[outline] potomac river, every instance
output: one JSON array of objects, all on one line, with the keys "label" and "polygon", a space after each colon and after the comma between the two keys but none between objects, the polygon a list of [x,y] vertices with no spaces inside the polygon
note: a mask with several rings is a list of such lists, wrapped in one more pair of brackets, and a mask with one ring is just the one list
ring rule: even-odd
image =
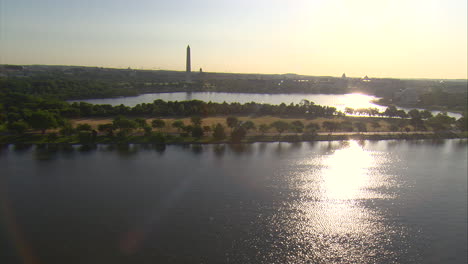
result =
[{"label": "potomac river", "polygon": [[302,143],[260,143],[240,145],[215,144],[211,145],[99,145],[95,147],[10,145],[0,148],[0,244],[2,249],[0,263],[206,263],[463,263],[467,261],[467,140],[373,141],[341,141]]}]

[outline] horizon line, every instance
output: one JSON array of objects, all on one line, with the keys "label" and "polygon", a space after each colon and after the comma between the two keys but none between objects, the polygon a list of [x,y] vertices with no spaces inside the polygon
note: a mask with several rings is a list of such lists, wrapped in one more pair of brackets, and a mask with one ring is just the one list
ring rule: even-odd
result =
[{"label": "horizon line", "polygon": [[[9,65],[14,66],[40,66],[73,67],[83,67],[96,68],[119,69],[126,69],[146,71],[171,71],[185,73],[186,71],[182,70],[178,70],[164,69],[155,67],[151,68],[136,68],[121,66],[100,66],[82,65],[60,64],[17,64],[1,63],[0,66],[5,66]],[[315,75],[295,73],[290,72],[286,73],[270,73],[248,72],[241,72],[207,71],[203,71],[203,73],[227,74],[264,75],[293,75],[313,77],[326,77],[341,78],[341,76],[325,75]],[[468,80],[468,76],[465,78],[442,78],[420,77],[399,77],[379,76],[381,77],[374,76],[370,76],[366,74],[358,77],[346,75],[346,78],[363,78],[366,76],[371,79],[392,79],[415,80]],[[192,71],[193,73],[197,73],[199,71]],[[343,73],[346,74],[346,72]]]}]

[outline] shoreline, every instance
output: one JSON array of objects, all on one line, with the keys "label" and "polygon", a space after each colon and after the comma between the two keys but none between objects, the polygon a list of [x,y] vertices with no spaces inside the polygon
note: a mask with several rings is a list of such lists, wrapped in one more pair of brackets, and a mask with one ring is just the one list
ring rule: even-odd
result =
[{"label": "shoreline", "polygon": [[69,102],[78,102],[81,100],[92,100],[109,99],[128,98],[132,97],[136,97],[147,94],[156,94],[179,93],[214,93],[243,94],[241,93],[248,94],[275,95],[282,95],[280,94],[289,95],[293,94],[304,95],[315,95],[319,94],[328,95],[342,95],[358,93],[376,97],[376,96],[371,94],[360,92],[333,93],[319,92],[315,93],[307,92],[291,92],[275,91],[271,91],[267,93],[258,91],[251,91],[235,92],[227,90],[228,91],[222,91],[200,90],[186,90],[172,89],[174,90],[154,91],[146,91],[140,92],[135,95],[126,95],[107,97],[89,97],[77,99],[63,99],[63,101]]},{"label": "shoreline", "polygon": [[455,139],[468,139],[468,133],[442,132],[412,132],[408,133],[404,132],[383,132],[375,133],[365,132],[363,133],[333,133],[329,134],[323,133],[316,135],[306,135],[308,134],[298,135],[249,136],[240,141],[233,141],[229,139],[217,140],[210,138],[205,138],[197,139],[189,137],[184,138],[180,137],[172,137],[165,140],[151,140],[151,138],[142,136],[131,136],[124,140],[120,140],[103,136],[98,136],[93,142],[81,142],[75,137],[59,137],[54,140],[49,140],[46,134],[28,134],[21,136],[16,136],[6,135],[0,136],[0,145],[40,145],[44,144],[57,145],[86,145],[107,144],[111,145],[128,144],[184,145],[191,144],[241,144],[262,143],[285,142],[289,143],[302,142],[333,141],[338,141],[355,140],[362,141],[367,140],[371,141],[390,140],[432,140]]},{"label": "shoreline", "polygon": [[392,104],[381,102],[380,103],[380,99],[370,101],[374,104],[385,107],[394,106],[398,108],[415,109],[444,112],[449,113],[454,113],[458,114],[463,115],[464,111],[457,109],[449,109],[442,107],[444,106],[437,107],[439,106],[432,106],[428,107],[413,105]]}]

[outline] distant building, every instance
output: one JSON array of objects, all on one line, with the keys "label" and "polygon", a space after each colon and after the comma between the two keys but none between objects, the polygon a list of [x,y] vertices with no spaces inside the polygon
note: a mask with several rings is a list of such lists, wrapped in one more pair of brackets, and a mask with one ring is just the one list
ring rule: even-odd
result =
[{"label": "distant building", "polygon": [[187,47],[186,54],[186,82],[191,82],[191,52],[189,44]]},{"label": "distant building", "polygon": [[362,82],[369,82],[372,80],[366,75],[363,79],[362,77]]},{"label": "distant building", "polygon": [[340,80],[337,81],[337,84],[339,88],[344,89],[348,89],[348,78],[347,78],[345,73],[343,73]]}]

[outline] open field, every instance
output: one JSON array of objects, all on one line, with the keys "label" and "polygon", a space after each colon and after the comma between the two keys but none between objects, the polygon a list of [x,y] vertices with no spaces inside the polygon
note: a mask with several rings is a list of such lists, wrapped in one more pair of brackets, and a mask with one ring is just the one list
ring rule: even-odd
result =
[{"label": "open field", "polygon": [[[263,124],[267,125],[280,120],[290,123],[294,121],[301,121],[306,126],[311,123],[319,124],[320,128],[319,132],[328,132],[322,128],[323,121],[330,121],[339,122],[348,121],[353,123],[357,122],[361,122],[365,123],[368,132],[386,132],[391,131],[390,128],[391,124],[384,118],[358,117],[325,118],[308,119],[300,118],[291,118],[271,116],[262,116],[258,117],[246,116],[238,116],[237,118],[241,121],[252,121],[257,127]],[[93,129],[97,129],[97,126],[101,124],[112,123],[112,118],[82,118],[80,119],[72,119],[71,121],[74,126],[81,124],[87,124],[92,125]],[[173,128],[171,124],[176,120],[182,120],[186,126],[190,124],[190,118],[161,118],[167,124],[161,131],[168,133],[174,133],[178,132],[176,128]],[[202,119],[202,126],[210,126],[210,127],[219,123],[226,127],[227,127],[226,120],[227,116],[216,116],[214,117],[207,117]],[[156,118],[146,118],[148,125]],[[371,125],[378,122],[378,126]],[[270,132],[274,132],[274,129],[270,129]],[[414,129],[410,126],[411,130]]]}]

